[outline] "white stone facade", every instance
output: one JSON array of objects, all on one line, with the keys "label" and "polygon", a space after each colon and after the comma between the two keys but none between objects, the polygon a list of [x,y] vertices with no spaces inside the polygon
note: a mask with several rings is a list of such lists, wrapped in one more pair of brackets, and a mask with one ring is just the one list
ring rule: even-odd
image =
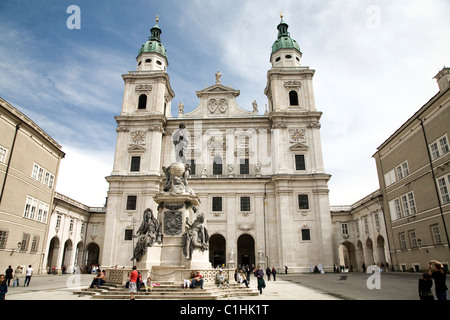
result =
[{"label": "white stone facade", "polygon": [[[219,71],[215,83],[197,92],[200,101],[198,107],[186,114],[180,102],[178,117],[171,117],[170,110],[174,95],[167,71],[141,67],[123,76],[125,87],[122,111],[117,118],[117,142],[113,171],[107,179],[109,186],[103,253],[100,263],[104,266],[131,266],[133,240],[124,236],[139,225],[146,207],[158,211],[153,197],[162,190],[164,180],[162,168],[175,162],[175,151],[172,136],[182,120],[191,134],[186,157],[193,170],[188,182],[200,200],[199,212],[206,214],[210,243],[210,260],[213,265],[222,264],[233,267],[243,264],[268,266],[283,270],[286,265],[291,272],[309,272],[311,265],[322,264],[326,270],[332,270],[333,261],[332,246],[332,228],[327,183],[331,176],[324,171],[320,133],[320,120],[322,113],[316,110],[312,82],[314,71],[300,65],[301,52],[293,48],[285,48],[272,54],[272,68],[268,72],[265,92],[268,98],[268,112],[264,115],[258,115],[258,106],[254,103],[252,112],[241,108],[236,102],[239,91],[221,84]],[[164,66],[168,65],[166,57],[156,52],[146,52],[144,58],[153,61],[160,59]],[[296,58],[297,63],[277,65],[278,54],[284,59]],[[144,54],[137,57],[138,65]]]}]

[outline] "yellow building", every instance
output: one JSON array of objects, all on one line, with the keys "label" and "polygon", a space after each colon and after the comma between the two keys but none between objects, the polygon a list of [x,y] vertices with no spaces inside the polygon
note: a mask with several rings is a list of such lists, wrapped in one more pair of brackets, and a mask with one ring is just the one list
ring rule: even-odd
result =
[{"label": "yellow building", "polygon": [[49,217],[52,209],[55,189],[61,159],[65,156],[60,145],[35,123],[5,100],[0,97],[0,253],[0,268],[6,269],[9,264],[14,268],[20,265],[24,266],[32,265],[35,272],[39,272],[42,265],[48,228]]},{"label": "yellow building", "polygon": [[436,76],[439,88],[439,92],[424,105],[380,146],[374,156],[376,162],[385,215],[390,250],[393,266],[396,270],[411,271],[427,270],[429,260],[434,259],[440,261],[448,268],[450,257],[449,238],[450,216],[450,146],[449,142],[450,124],[450,68],[444,68]]}]

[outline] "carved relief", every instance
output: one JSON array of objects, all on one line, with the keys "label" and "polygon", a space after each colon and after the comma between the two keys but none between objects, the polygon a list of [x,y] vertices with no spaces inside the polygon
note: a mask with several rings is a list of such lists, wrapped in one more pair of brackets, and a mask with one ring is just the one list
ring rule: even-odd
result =
[{"label": "carved relief", "polygon": [[219,101],[215,99],[210,99],[208,102],[208,109],[209,109],[211,113],[215,113],[218,108],[220,112],[223,113],[228,109],[228,101],[225,99],[220,99]]},{"label": "carved relief", "polygon": [[288,81],[284,82],[284,87],[288,90],[299,90],[301,86],[301,82],[300,81],[292,80],[293,81]]},{"label": "carved relief", "polygon": [[152,86],[147,84],[138,84],[140,85],[136,85],[135,90],[137,94],[141,94],[148,93],[152,90]]}]

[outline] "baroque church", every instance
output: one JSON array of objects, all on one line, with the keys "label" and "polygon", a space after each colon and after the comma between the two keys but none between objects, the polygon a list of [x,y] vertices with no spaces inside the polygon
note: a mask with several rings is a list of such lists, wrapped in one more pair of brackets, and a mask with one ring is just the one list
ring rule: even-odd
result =
[{"label": "baroque church", "polygon": [[135,239],[133,235],[143,218],[144,211],[149,208],[157,212],[157,204],[153,199],[164,187],[164,167],[168,167],[177,157],[172,137],[181,124],[187,131],[185,160],[190,166],[189,187],[194,190],[200,201],[198,211],[204,214],[209,235],[209,260],[212,266],[237,267],[244,264],[282,269],[287,265],[292,272],[309,272],[311,266],[320,265],[328,272],[333,268],[333,234],[327,183],[331,176],[325,172],[323,160],[320,133],[320,120],[322,113],[316,109],[312,82],[315,71],[301,64],[302,53],[299,45],[290,35],[287,24],[281,16],[277,37],[268,53],[272,67],[267,73],[267,84],[264,90],[267,97],[267,107],[263,115],[259,114],[255,101],[252,112],[242,108],[235,102],[241,91],[222,84],[220,71],[216,73],[214,84],[196,92],[200,102],[195,109],[185,113],[183,103],[178,104],[178,117],[172,117],[171,108],[175,94],[170,83],[167,54],[161,39],[161,31],[157,21],[148,40],[138,51],[136,70],[123,75],[124,91],[122,110],[115,118],[117,123],[117,141],[112,172],[106,179],[109,185],[104,229],[105,233],[100,262],[102,266],[130,266]]}]

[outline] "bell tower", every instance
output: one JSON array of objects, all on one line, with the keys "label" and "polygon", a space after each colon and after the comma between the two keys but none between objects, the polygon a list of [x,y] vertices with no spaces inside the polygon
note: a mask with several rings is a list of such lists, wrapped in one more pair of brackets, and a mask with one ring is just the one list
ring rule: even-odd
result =
[{"label": "bell tower", "polygon": [[268,72],[267,77],[267,85],[265,91],[269,104],[269,113],[283,111],[315,111],[314,97],[312,81],[315,71],[301,65],[302,52],[298,43],[292,39],[288,30],[289,26],[283,19],[281,15],[281,21],[277,27],[278,31],[278,36],[272,46],[272,51],[270,56],[270,60],[272,67]]},{"label": "bell tower", "polygon": [[121,249],[125,230],[133,229],[132,221],[139,221],[142,212],[148,208],[156,212],[155,204],[152,198],[159,190],[162,179],[161,174],[162,163],[163,137],[167,122],[167,118],[171,118],[171,102],[175,95],[171,87],[169,76],[167,72],[168,61],[166,51],[161,41],[161,30],[156,19],[156,24],[150,31],[151,35],[146,43],[141,46],[136,59],[137,63],[136,71],[130,71],[122,76],[124,83],[124,92],[121,113],[115,117],[117,124],[117,139],[112,174],[105,178],[109,184],[107,207],[105,242],[102,262],[107,265],[119,264],[127,265],[130,261],[129,251]]}]

